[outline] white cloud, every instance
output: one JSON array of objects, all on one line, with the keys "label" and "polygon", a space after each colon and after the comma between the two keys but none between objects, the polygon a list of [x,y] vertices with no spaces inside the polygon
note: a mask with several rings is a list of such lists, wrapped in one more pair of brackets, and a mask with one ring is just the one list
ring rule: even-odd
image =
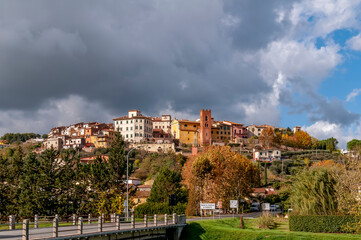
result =
[{"label": "white cloud", "polygon": [[353,89],[353,91],[347,96],[346,101],[348,102],[352,100],[356,97],[361,93],[361,89]]},{"label": "white cloud", "polygon": [[361,34],[357,34],[359,35],[353,37],[350,39],[346,41],[346,46],[351,49],[353,50],[360,51],[361,51]]},{"label": "white cloud", "polygon": [[313,124],[309,126],[303,126],[302,129],[310,134],[311,136],[315,137],[320,140],[329,138],[333,137],[337,139],[339,143],[338,146],[340,148],[346,148],[347,142],[353,139],[361,139],[361,124],[356,125],[348,127],[344,127],[340,124],[330,123],[326,121],[318,121]]}]

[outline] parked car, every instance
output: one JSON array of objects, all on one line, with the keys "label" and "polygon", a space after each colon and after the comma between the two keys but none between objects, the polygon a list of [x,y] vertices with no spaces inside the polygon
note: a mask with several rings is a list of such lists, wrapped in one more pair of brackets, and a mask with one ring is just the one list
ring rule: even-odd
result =
[{"label": "parked car", "polygon": [[258,211],[256,212],[260,211],[260,203],[255,202],[254,204],[253,202],[250,208],[251,211]]}]

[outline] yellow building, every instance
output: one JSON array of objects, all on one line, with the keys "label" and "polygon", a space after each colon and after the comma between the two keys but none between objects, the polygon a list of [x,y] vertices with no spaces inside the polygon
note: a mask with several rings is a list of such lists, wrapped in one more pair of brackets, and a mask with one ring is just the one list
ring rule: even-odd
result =
[{"label": "yellow building", "polygon": [[90,137],[91,141],[95,148],[99,148],[101,147],[105,148],[109,148],[111,144],[115,138],[115,131],[111,130],[101,130],[98,135],[94,135]]},{"label": "yellow building", "polygon": [[198,145],[200,138],[199,133],[200,127],[200,123],[196,121],[182,120],[174,119],[171,124],[171,134],[172,134],[174,138],[179,139],[179,142],[182,144],[194,145]]},{"label": "yellow building", "polygon": [[212,133],[212,142],[230,142],[231,140],[231,125],[223,122],[215,122],[212,126],[211,135]]}]

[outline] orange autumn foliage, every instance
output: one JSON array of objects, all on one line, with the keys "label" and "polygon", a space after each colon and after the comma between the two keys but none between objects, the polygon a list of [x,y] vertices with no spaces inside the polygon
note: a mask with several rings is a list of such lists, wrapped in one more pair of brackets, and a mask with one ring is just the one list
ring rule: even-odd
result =
[{"label": "orange autumn foliage", "polygon": [[194,215],[199,213],[199,202],[210,202],[223,201],[224,207],[228,207],[230,199],[237,199],[239,200],[249,195],[253,186],[259,183],[259,170],[251,161],[238,153],[230,151],[230,147],[226,146],[218,147],[210,147],[196,156],[189,157],[182,170],[183,183],[189,188],[189,199],[186,213],[189,215]]}]

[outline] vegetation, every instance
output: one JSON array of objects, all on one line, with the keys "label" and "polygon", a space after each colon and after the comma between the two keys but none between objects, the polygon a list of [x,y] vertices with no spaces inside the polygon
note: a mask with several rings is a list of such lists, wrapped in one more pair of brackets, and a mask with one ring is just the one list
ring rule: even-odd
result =
[{"label": "vegetation", "polygon": [[334,239],[361,239],[361,236],[350,234],[340,234],[320,233],[298,232],[290,232],[288,229],[288,220],[276,219],[277,225],[276,229],[267,230],[269,229],[259,229],[256,223],[256,219],[244,219],[245,229],[240,229],[240,218],[230,218],[228,219],[198,221],[189,223],[183,231],[181,239],[194,240],[206,239],[209,240],[232,240],[245,239],[249,240],[256,239],[290,239],[294,240],[301,239],[321,239],[325,240]]},{"label": "vegetation", "polygon": [[180,214],[184,214],[186,209],[186,203],[179,203],[175,206],[169,206],[168,203],[153,203],[147,202],[145,203],[140,205],[136,207],[135,208],[135,214],[137,215],[148,214],[146,215],[161,214],[171,214],[175,213]]},{"label": "vegetation", "polygon": [[258,228],[263,229],[273,229],[277,227],[276,220],[275,222],[275,217],[273,216],[269,213],[265,213],[256,219],[256,223],[258,227]]},{"label": "vegetation", "polygon": [[7,216],[14,213],[20,217],[32,217],[36,214],[43,215],[51,215],[58,214],[61,216],[69,215],[74,213],[79,214],[120,213],[123,209],[125,187],[121,177],[125,174],[126,166],[124,143],[119,134],[118,134],[110,149],[109,158],[108,162],[103,161],[100,157],[95,160],[94,164],[81,164],[79,154],[73,150],[68,150],[61,152],[51,149],[44,151],[41,155],[36,155],[32,153],[25,154],[21,146],[4,149],[4,154],[0,154],[0,216]]},{"label": "vegetation", "polygon": [[1,137],[0,140],[6,140],[9,144],[16,143],[25,142],[30,139],[35,138],[40,138],[40,136],[39,134],[31,133],[7,133]]},{"label": "vegetation", "polygon": [[345,226],[354,224],[357,221],[354,216],[334,216],[330,215],[318,216],[303,216],[291,215],[289,222],[289,229],[292,231],[318,232],[335,233],[346,233],[355,232],[349,230],[345,228]]},{"label": "vegetation", "polygon": [[188,204],[187,211],[187,215],[195,215],[199,214],[199,202],[210,202],[223,201],[224,205],[224,208],[227,208],[231,199],[236,199],[240,200],[249,195],[253,186],[258,185],[260,181],[259,176],[259,169],[251,163],[251,161],[237,153],[230,151],[230,147],[210,147],[205,151],[199,154],[195,157],[190,157],[184,166],[182,174],[185,184],[189,190]]},{"label": "vegetation", "polygon": [[293,208],[293,212],[300,215],[322,215],[335,214],[337,210],[336,190],[335,189],[336,181],[328,169],[324,168],[311,168],[310,170],[306,170],[296,176],[296,178],[292,185],[292,188],[290,197],[290,201]]}]

